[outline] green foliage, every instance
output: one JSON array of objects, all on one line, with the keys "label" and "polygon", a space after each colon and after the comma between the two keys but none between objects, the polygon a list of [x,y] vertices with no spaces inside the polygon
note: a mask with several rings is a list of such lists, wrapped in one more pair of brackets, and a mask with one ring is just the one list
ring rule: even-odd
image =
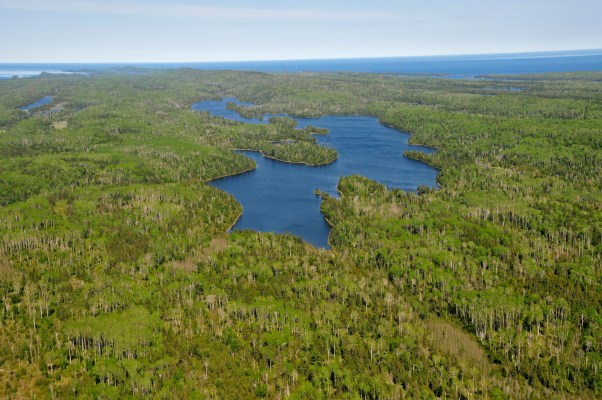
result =
[{"label": "green foliage", "polygon": [[[602,131],[602,86],[599,73],[525,76],[511,82],[503,80],[468,81],[353,74],[268,74],[237,72],[137,70],[88,76],[46,76],[0,82],[0,382],[8,398],[372,398],[597,398],[602,390]],[[364,114],[377,116],[383,123],[412,133],[411,142],[436,147],[437,153],[409,152],[407,156],[440,167],[439,190],[420,187],[416,194],[386,188],[361,176],[344,177],[339,183],[340,199],[321,194],[323,214],[333,227],[329,240],[334,250],[318,250],[292,236],[238,232],[225,235],[243,210],[232,197],[205,184],[209,180],[254,168],[251,160],[231,150],[252,149],[279,160],[316,165],[335,161],[336,151],[317,145],[312,133],[327,134],[317,126],[298,130],[291,118],[274,117],[266,125],[245,125],[189,110],[194,101],[233,96],[257,105],[250,107],[227,105],[246,117],[283,113],[293,115]],[[54,104],[26,113],[18,108],[50,94]]]}]

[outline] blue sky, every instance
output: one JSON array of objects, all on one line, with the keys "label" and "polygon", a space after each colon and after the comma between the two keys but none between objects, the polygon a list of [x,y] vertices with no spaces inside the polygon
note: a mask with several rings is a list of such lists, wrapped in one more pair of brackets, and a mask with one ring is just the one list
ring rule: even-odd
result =
[{"label": "blue sky", "polygon": [[0,0],[0,63],[17,62],[162,62],[256,60],[498,53],[602,48],[602,0],[547,1],[405,0],[288,1],[262,0],[250,2],[231,0],[214,1],[170,0]]}]

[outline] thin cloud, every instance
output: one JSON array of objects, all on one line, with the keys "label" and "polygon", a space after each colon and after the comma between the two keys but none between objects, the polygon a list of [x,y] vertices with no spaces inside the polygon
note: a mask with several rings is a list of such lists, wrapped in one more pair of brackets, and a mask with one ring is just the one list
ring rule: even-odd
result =
[{"label": "thin cloud", "polygon": [[376,12],[355,12],[313,9],[266,9],[247,7],[216,7],[199,5],[164,3],[149,4],[129,2],[58,1],[25,0],[15,1],[0,0],[0,9],[60,13],[97,14],[104,14],[161,17],[204,19],[220,19],[250,21],[273,20],[320,21],[399,21],[404,20],[394,13]]}]

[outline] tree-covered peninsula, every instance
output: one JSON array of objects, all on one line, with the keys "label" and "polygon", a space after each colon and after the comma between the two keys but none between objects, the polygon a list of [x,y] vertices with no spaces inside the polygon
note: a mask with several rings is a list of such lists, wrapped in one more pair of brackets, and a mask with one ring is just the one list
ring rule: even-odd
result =
[{"label": "tree-covered peninsula", "polygon": [[[353,74],[274,74],[187,70],[112,72],[89,75],[53,75],[0,81],[0,387],[5,398],[188,398],[365,399],[448,398],[538,399],[599,398],[602,394],[602,73],[561,74],[466,80]],[[245,116],[285,113],[295,116],[334,114],[374,115],[387,125],[411,133],[410,142],[436,148],[438,152],[406,154],[440,169],[438,190],[421,186],[417,193],[392,190],[358,175],[341,178],[338,199],[323,194],[322,211],[332,227],[331,250],[317,249],[292,236],[240,231],[227,233],[243,210],[233,197],[206,184],[210,180],[255,168],[251,160],[233,149],[253,149],[282,161],[318,165],[336,160],[336,151],[316,144],[312,129],[298,130],[287,118],[276,118],[264,125],[247,125],[191,110],[193,102],[234,97],[255,106],[229,106]],[[44,96],[52,96],[52,103],[25,112],[21,108]]]}]

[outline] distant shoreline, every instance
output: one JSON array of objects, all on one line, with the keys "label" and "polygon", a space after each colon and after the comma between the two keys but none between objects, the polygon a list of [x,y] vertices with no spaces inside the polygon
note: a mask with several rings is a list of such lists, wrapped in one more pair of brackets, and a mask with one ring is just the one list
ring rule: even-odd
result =
[{"label": "distant shoreline", "polygon": [[89,63],[0,63],[0,79],[9,79],[16,75],[29,77],[39,75],[43,72],[52,73],[88,73],[112,71],[127,73],[127,69],[143,69],[152,70],[190,68],[202,70],[231,70],[276,73],[337,73],[341,72],[360,73],[369,73],[433,77],[443,77],[455,79],[472,78],[481,75],[504,74],[519,74],[561,72],[602,71],[602,49],[557,51],[548,52],[457,55],[357,58],[282,60],[242,61],[168,62],[145,63],[140,62]]}]

